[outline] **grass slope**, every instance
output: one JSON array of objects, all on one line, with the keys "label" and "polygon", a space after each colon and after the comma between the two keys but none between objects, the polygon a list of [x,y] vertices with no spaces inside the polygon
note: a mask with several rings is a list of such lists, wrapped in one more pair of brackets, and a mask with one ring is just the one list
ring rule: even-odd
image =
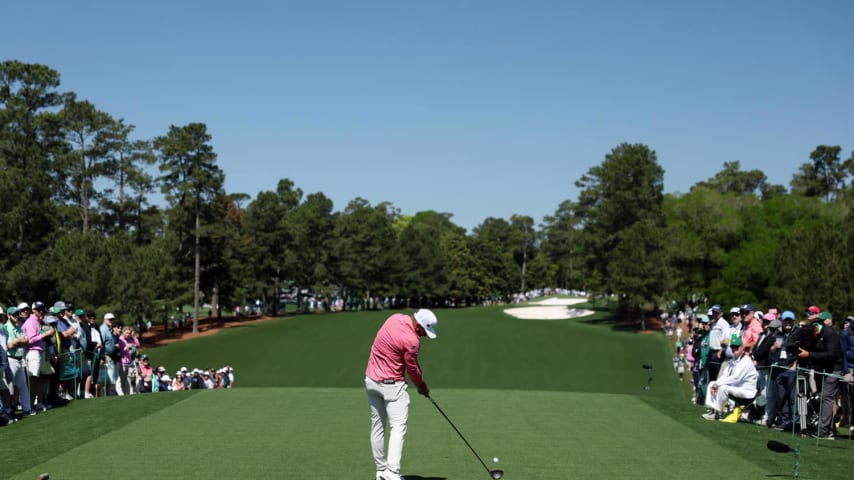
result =
[{"label": "grass slope", "polygon": [[[438,339],[423,340],[420,361],[431,388],[474,388],[567,391],[640,394],[647,378],[641,364],[653,363],[667,376],[654,379],[653,395],[671,398],[682,398],[682,393],[671,372],[665,339],[658,335],[638,335],[620,332],[592,323],[601,320],[603,313],[589,320],[539,321],[520,320],[503,314],[500,307],[439,311]],[[165,365],[171,373],[183,365],[190,367],[232,365],[236,371],[238,386],[281,386],[336,387],[360,386],[372,340],[389,312],[359,312],[343,314],[297,316],[227,330],[217,335],[146,350],[155,365]]]},{"label": "grass slope", "polygon": [[[165,478],[371,478],[373,472],[367,441],[367,403],[360,389],[246,388],[226,391],[162,394],[182,399],[148,414],[38,463],[11,478],[31,479],[44,470],[56,478],[83,479],[115,477],[124,479]],[[654,409],[636,397],[607,394],[479,390],[445,390],[435,399],[490,465],[494,456],[500,457],[497,467],[507,470],[507,478],[648,478],[675,479],[684,477],[682,456],[661,454],[657,446],[666,447],[670,439],[678,438],[680,447],[710,454],[695,465],[701,468],[715,468],[726,450]],[[405,474],[424,479],[456,479],[482,478],[486,472],[428,400],[414,396],[404,461]],[[728,466],[756,479],[764,471],[738,457],[728,460]],[[80,407],[53,412],[65,420]],[[627,433],[623,425],[630,418],[633,428]],[[136,406],[139,399],[129,398],[129,406]]]},{"label": "grass slope", "polygon": [[[751,425],[728,425],[701,420],[698,408],[687,403],[669,364],[668,346],[661,335],[636,335],[607,328],[611,320],[601,313],[589,320],[527,321],[505,316],[497,307],[439,312],[439,339],[422,343],[422,365],[436,400],[491,467],[494,455],[509,479],[558,478],[695,478],[792,476],[792,457],[769,453],[763,446],[770,437],[802,446],[801,478],[846,478],[845,462],[854,442],[840,441],[816,449],[815,444]],[[180,366],[219,366],[229,363],[237,369],[237,388],[225,391],[178,392],[74,402],[69,406],[0,429],[0,455],[0,478],[31,479],[46,470],[55,478],[266,478],[372,479],[373,471],[368,442],[368,412],[362,380],[370,342],[388,313],[361,313],[294,317],[224,331],[220,334],[149,350],[155,364],[166,365],[172,372]],[[403,471],[414,480],[450,480],[485,478],[486,472],[431,404],[411,390],[412,404]],[[656,365],[652,392],[641,394],[646,377],[642,362]]]}]

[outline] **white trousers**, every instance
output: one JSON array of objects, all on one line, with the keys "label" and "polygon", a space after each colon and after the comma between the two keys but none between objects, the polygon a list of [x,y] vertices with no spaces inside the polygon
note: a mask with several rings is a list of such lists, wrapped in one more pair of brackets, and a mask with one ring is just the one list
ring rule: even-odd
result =
[{"label": "white trousers", "polygon": [[708,408],[721,412],[725,403],[729,397],[748,398],[752,398],[756,396],[757,391],[755,387],[751,386],[736,386],[728,385],[718,386],[717,391],[717,395],[713,396],[711,390],[712,385],[718,385],[712,381],[707,389],[705,404]]},{"label": "white trousers", "polygon": [[18,400],[21,405],[23,412],[26,413],[30,411],[31,400],[27,380],[27,374],[22,361],[22,360],[10,357],[8,359],[10,368],[12,372],[12,380],[11,385],[14,387],[11,391],[13,395],[16,391],[19,396]]},{"label": "white trousers", "polygon": [[[372,452],[377,471],[388,470],[399,475],[400,471],[403,446],[407,428],[408,410],[410,400],[406,382],[397,382],[393,384],[383,384],[366,377],[365,381],[371,416],[371,429],[370,436]],[[388,437],[388,454],[385,453],[385,443],[386,423],[390,430]]]}]

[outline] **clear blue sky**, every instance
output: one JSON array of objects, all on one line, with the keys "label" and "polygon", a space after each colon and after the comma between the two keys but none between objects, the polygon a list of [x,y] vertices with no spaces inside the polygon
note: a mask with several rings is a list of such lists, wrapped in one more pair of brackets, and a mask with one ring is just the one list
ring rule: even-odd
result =
[{"label": "clear blue sky", "polygon": [[576,180],[620,142],[645,143],[657,152],[668,192],[682,192],[719,171],[725,161],[740,160],[743,169],[762,169],[772,182],[786,185],[817,144],[841,145],[846,159],[854,148],[854,1],[694,1],[411,1],[395,0],[299,1],[86,1],[6,2],[0,34],[0,58],[47,64],[62,73],[62,89],[74,91],[103,110],[136,126],[138,139],[164,134],[169,126],[198,121],[208,125],[229,192],[256,193],[274,189],[280,178],[291,178],[305,193],[324,192],[341,211],[352,198],[364,197],[374,204],[388,200],[407,215],[427,209],[453,213],[453,221],[470,230],[486,218],[528,214],[538,223],[565,199],[577,199]]}]

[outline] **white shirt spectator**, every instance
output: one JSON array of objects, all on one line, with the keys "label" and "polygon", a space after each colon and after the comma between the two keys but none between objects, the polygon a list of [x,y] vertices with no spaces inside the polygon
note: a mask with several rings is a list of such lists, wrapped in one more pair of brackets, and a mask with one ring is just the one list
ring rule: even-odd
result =
[{"label": "white shirt spectator", "polygon": [[722,317],[716,321],[711,330],[709,336],[709,345],[711,350],[721,350],[721,342],[727,335],[730,329],[729,323]]},{"label": "white shirt spectator", "polygon": [[723,405],[730,396],[747,399],[755,397],[757,393],[758,374],[754,365],[753,360],[750,356],[743,353],[738,359],[734,359],[728,366],[721,370],[717,380],[710,383],[708,388],[705,402],[706,406],[719,412],[723,411]]}]

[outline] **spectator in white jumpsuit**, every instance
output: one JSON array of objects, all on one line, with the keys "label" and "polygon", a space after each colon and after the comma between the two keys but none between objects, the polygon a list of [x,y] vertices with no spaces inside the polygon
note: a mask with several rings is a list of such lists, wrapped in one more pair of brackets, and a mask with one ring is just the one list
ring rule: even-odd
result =
[{"label": "spectator in white jumpsuit", "polygon": [[[703,417],[710,420],[719,419],[728,398],[733,397],[748,399],[754,398],[757,393],[758,374],[751,357],[746,353],[746,349],[738,348],[736,357],[720,371],[718,378],[710,383],[706,394],[705,405],[712,411],[703,415]],[[731,351],[741,346],[741,338],[734,337],[727,349]]]}]

